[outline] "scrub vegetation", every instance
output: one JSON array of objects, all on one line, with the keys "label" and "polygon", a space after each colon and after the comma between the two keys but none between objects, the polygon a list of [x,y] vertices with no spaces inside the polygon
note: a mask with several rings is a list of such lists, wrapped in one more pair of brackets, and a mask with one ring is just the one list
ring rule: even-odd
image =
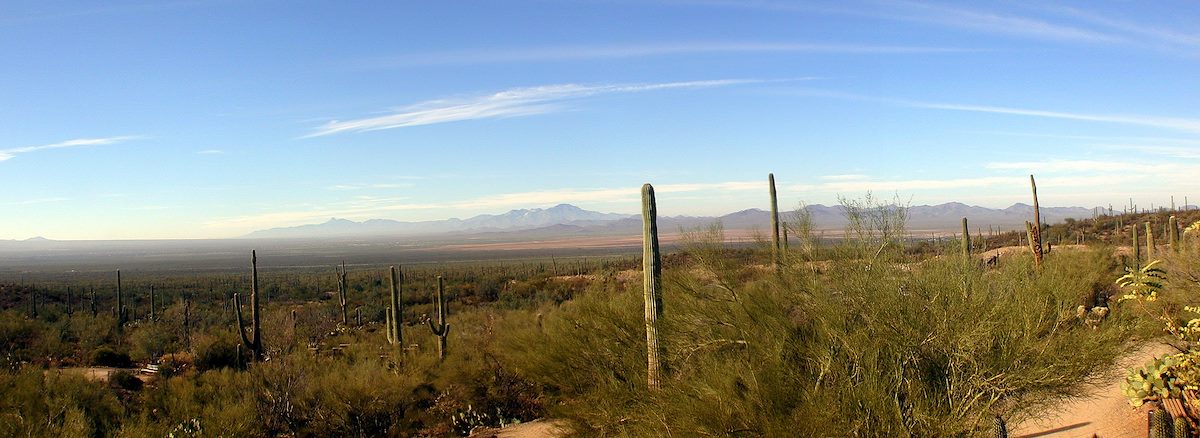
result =
[{"label": "scrub vegetation", "polygon": [[[960,241],[914,241],[904,232],[905,207],[870,198],[844,201],[850,224],[841,239],[818,239],[803,213],[784,214],[772,239],[752,248],[727,246],[721,224],[688,232],[680,251],[653,256],[662,273],[652,342],[648,342],[649,299],[640,258],[529,260],[522,263],[397,267],[397,276],[377,267],[272,270],[269,254],[257,253],[259,279],[251,281],[252,272],[193,275],[123,274],[122,298],[127,314],[115,311],[115,277],[42,284],[0,284],[0,436],[464,436],[484,428],[553,417],[581,436],[971,436],[993,433],[1001,423],[1030,417],[1102,376],[1128,347],[1161,331],[1162,320],[1194,304],[1196,240],[1186,235],[1178,242],[1160,238],[1156,259],[1170,277],[1155,294],[1160,299],[1117,302],[1125,292],[1115,280],[1148,264],[1112,246],[1147,219],[1108,215],[1044,228],[1047,239],[1120,225],[1124,230],[1087,235],[1084,246],[1053,245],[1039,266],[1030,250],[1008,252],[991,262],[977,250],[1000,245],[997,236],[976,236],[965,249]],[[261,336],[262,360],[242,338],[233,293],[239,294],[247,335]],[[262,307],[251,317],[251,295]]]}]

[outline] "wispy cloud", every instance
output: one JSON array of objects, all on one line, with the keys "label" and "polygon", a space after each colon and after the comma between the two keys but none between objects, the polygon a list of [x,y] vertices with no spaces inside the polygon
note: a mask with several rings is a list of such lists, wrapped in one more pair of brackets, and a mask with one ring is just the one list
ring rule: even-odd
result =
[{"label": "wispy cloud", "polygon": [[329,187],[329,189],[343,191],[377,189],[386,189],[407,188],[415,185],[412,183],[377,183],[373,184],[339,184]]},{"label": "wispy cloud", "polygon": [[1063,23],[1035,17],[975,8],[964,8],[937,3],[892,0],[884,1],[853,1],[824,4],[813,4],[802,2],[780,1],[693,0],[689,1],[673,1],[669,3],[759,9],[776,12],[783,11],[852,16],[878,20],[897,21],[923,24],[978,33],[1047,40],[1086,42],[1110,42],[1123,40],[1122,36],[1070,23]]},{"label": "wispy cloud", "polygon": [[205,150],[202,150],[197,152],[198,154],[205,155],[218,155],[225,154],[226,152],[222,150],[214,149],[209,149]]},{"label": "wispy cloud", "polygon": [[892,1],[885,4],[895,6],[882,18],[888,18],[906,21],[927,23],[947,27],[994,34],[1045,39],[1094,42],[1112,42],[1124,40],[1120,36],[1068,24],[1058,23],[1031,17],[982,10],[961,8],[932,3]]},{"label": "wispy cloud", "polygon": [[685,42],[673,43],[606,45],[582,45],[504,49],[496,48],[407,54],[395,57],[377,57],[353,63],[366,68],[385,67],[400,67],[434,65],[454,65],[494,63],[596,60],[695,54],[767,54],[771,53],[850,54],[884,55],[956,53],[961,52],[976,52],[981,50],[971,48],[841,43],[775,42]]},{"label": "wispy cloud", "polygon": [[19,201],[7,202],[3,205],[17,206],[43,204],[50,203],[65,202],[70,200],[70,198],[62,197],[47,197],[49,198],[44,198],[32,199]]},{"label": "wispy cloud", "polygon": [[909,106],[921,108],[938,109],[958,111],[992,113],[1087,121],[1093,121],[1125,124],[1172,129],[1200,133],[1200,119],[1194,119],[1156,116],[1091,114],[995,106],[920,102],[906,102]]},{"label": "wispy cloud", "polygon": [[832,181],[850,181],[867,179],[870,178],[866,175],[860,174],[841,174],[837,175],[827,175],[819,177],[823,180]]},{"label": "wispy cloud", "polygon": [[[1138,144],[1098,144],[1096,146],[1120,150],[1130,150],[1148,154],[1181,159],[1200,159],[1200,147],[1190,147]],[[1194,142],[1199,146],[1200,142]]]},{"label": "wispy cloud", "polygon": [[1125,161],[1076,160],[1052,159],[1054,160],[1015,162],[992,162],[985,165],[986,169],[1001,170],[1019,170],[1035,173],[1065,173],[1088,172],[1132,172],[1149,173],[1173,169],[1175,166],[1171,164],[1150,164]]},{"label": "wispy cloud", "polygon": [[[812,89],[793,89],[786,92],[797,95],[860,101],[916,108],[1011,115],[1122,124],[1161,128],[1194,133],[1200,133],[1200,119],[1164,116],[1156,116],[1129,114],[1099,114],[989,105],[935,102],[863,95],[836,91]],[[1176,140],[1186,142],[1192,140]]]},{"label": "wispy cloud", "polygon": [[1190,33],[1170,29],[1163,25],[1157,23],[1152,25],[1122,20],[1105,16],[1079,8],[1046,6],[1047,10],[1093,25],[1104,28],[1109,31],[1127,35],[1129,39],[1139,44],[1158,49],[1184,52],[1196,55],[1200,49],[1200,34]]},{"label": "wispy cloud", "polygon": [[0,150],[0,162],[9,160],[20,154],[34,152],[43,150],[65,148],[87,146],[105,145],[119,143],[139,138],[138,136],[118,136],[116,137],[92,138],[85,138],[69,140],[56,143],[41,145],[20,147]]},{"label": "wispy cloud", "polygon": [[467,98],[430,100],[405,107],[390,115],[344,121],[332,121],[318,127],[304,138],[350,132],[362,132],[469,120],[526,116],[546,113],[561,110],[564,101],[605,94],[646,92],[659,90],[709,88],[766,82],[762,80],[742,79],[727,79],[678,82],[594,85],[564,84],[509,89],[489,95]]}]

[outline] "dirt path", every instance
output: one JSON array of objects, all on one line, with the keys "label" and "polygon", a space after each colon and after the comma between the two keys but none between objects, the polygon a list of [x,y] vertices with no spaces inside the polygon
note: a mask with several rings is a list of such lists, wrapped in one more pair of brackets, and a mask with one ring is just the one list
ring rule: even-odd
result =
[{"label": "dirt path", "polygon": [[1149,404],[1137,409],[1132,408],[1121,392],[1120,385],[1127,369],[1142,365],[1151,358],[1175,351],[1172,347],[1157,342],[1141,347],[1116,363],[1117,372],[1103,383],[1092,388],[1083,396],[1065,401],[1052,410],[1037,418],[1010,426],[1010,437],[1052,437],[1056,438],[1087,437],[1111,438],[1116,437],[1145,437],[1147,430],[1147,415]]},{"label": "dirt path", "polygon": [[89,380],[103,382],[107,382],[112,374],[119,370],[128,371],[136,377],[144,382],[149,380],[148,376],[138,373],[139,368],[124,368],[102,367],[68,367],[63,368],[47,370],[46,373],[57,372],[64,374],[72,374],[79,375]]},{"label": "dirt path", "polygon": [[540,419],[507,427],[500,429],[488,429],[474,433],[469,437],[474,438],[555,438],[568,435],[561,423],[551,420]]}]

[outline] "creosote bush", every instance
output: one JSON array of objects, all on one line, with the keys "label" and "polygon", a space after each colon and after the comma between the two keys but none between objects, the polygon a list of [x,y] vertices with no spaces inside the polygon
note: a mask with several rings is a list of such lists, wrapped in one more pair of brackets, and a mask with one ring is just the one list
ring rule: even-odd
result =
[{"label": "creosote bush", "polygon": [[514,330],[502,349],[512,367],[544,388],[551,414],[565,418],[583,435],[662,436],[752,435],[757,436],[948,436],[984,433],[997,413],[1010,420],[1029,416],[1051,401],[1074,394],[1116,356],[1134,329],[1130,314],[1116,313],[1094,329],[1075,316],[1076,306],[1090,304],[1117,272],[1109,252],[1085,250],[1054,253],[1038,273],[1027,255],[1012,256],[994,270],[947,256],[916,263],[905,260],[899,244],[904,216],[901,209],[870,204],[857,206],[858,225],[839,248],[829,248],[834,259],[817,262],[790,255],[782,276],[757,275],[743,282],[744,272],[761,268],[722,261],[723,236],[718,226],[692,236],[686,249],[691,263],[666,271],[663,336],[672,372],[657,393],[645,391],[645,348],[639,285],[593,289],[546,313],[542,326]]}]

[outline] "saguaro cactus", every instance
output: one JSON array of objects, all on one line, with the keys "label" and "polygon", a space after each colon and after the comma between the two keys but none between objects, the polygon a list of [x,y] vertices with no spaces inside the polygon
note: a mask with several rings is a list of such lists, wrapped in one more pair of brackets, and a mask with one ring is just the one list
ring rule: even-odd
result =
[{"label": "saguaro cactus", "polygon": [[769,173],[768,177],[769,185],[770,204],[771,212],[771,223],[773,235],[772,260],[774,266],[777,272],[782,269],[782,262],[780,236],[780,223],[778,213],[776,187],[773,173]]},{"label": "saguaro cactus", "polygon": [[438,357],[442,361],[445,357],[447,346],[447,336],[450,327],[446,319],[446,314],[444,294],[444,279],[440,274],[437,278],[437,291],[436,302],[437,324],[435,325],[432,318],[427,322],[432,332],[438,339]]},{"label": "saguaro cactus", "polygon": [[97,302],[96,295],[94,287],[90,287],[90,309],[93,317],[97,317]]},{"label": "saguaro cactus", "polygon": [[149,300],[149,319],[152,321],[156,320],[155,303],[155,297],[156,299],[155,291],[155,287],[150,285]]},{"label": "saguaro cactus", "polygon": [[121,274],[120,270],[116,270],[117,282],[116,297],[117,301],[115,310],[117,319],[117,326],[120,327],[124,325],[128,318],[128,313],[126,308],[124,307],[122,289]]},{"label": "saguaro cactus", "polygon": [[31,319],[36,319],[38,315],[37,310],[37,301],[38,295],[35,287],[31,287],[29,297],[29,315]]},{"label": "saguaro cactus", "polygon": [[1178,222],[1176,216],[1173,215],[1168,218],[1168,237],[1172,251],[1177,253],[1180,251],[1179,230]]},{"label": "saguaro cactus", "polygon": [[782,240],[781,239],[782,247],[783,260],[786,264],[789,250],[789,239],[788,226],[786,221],[781,222],[781,226]]},{"label": "saguaro cactus", "polygon": [[190,351],[191,347],[190,340],[190,298],[184,298],[184,305],[182,321],[182,326],[184,334],[185,346],[186,350]]},{"label": "saguaro cactus", "polygon": [[256,252],[252,250],[252,264],[251,325],[252,334],[249,338],[246,332],[240,307],[240,298],[238,293],[234,293],[234,306],[239,333],[244,345],[253,353],[255,361],[263,359],[263,346],[261,337],[259,293],[256,257]]},{"label": "saguaro cactus", "polygon": [[402,340],[402,313],[400,296],[403,285],[403,276],[402,269],[397,276],[397,268],[394,266],[390,266],[390,296],[389,305],[386,315],[386,325],[385,332],[389,343],[393,345],[403,345]]},{"label": "saguaro cactus", "polygon": [[[642,186],[643,246],[643,275],[648,363],[648,389],[657,390],[660,386],[662,374],[665,370],[665,351],[659,343],[658,334],[658,322],[662,315],[662,296],[661,262],[656,219],[656,205],[653,187],[647,183]],[[770,179],[773,187],[773,174]]]},{"label": "saguaro cactus", "polygon": [[1152,259],[1155,248],[1154,247],[1154,242],[1151,221],[1145,222],[1146,236],[1146,256],[1147,260]]},{"label": "saguaro cactus", "polygon": [[1034,254],[1036,266],[1041,267],[1043,260],[1043,251],[1041,233],[1040,209],[1038,202],[1036,183],[1033,175],[1031,173],[1030,177],[1033,199],[1033,209],[1034,217],[1033,230],[1031,234],[1031,243]]},{"label": "saguaro cactus", "polygon": [[341,317],[343,326],[348,325],[347,304],[347,288],[345,263],[343,260],[341,270],[339,273],[335,265],[335,273],[337,271],[338,289],[339,300]]},{"label": "saguaro cactus", "polygon": [[964,258],[969,258],[971,251],[971,247],[969,231],[968,226],[968,219],[964,217],[961,219],[962,231],[962,240],[961,244],[962,254]]}]

